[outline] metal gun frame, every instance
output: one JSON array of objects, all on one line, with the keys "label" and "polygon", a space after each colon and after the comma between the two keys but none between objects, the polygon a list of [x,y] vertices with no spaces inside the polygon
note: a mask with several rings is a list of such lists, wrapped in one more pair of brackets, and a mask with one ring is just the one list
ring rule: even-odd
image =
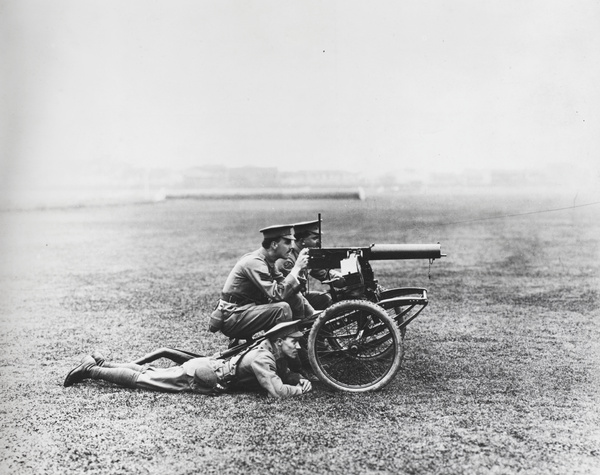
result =
[{"label": "metal gun frame", "polygon": [[331,388],[349,392],[361,392],[381,389],[391,381],[399,370],[404,354],[404,337],[407,327],[428,305],[427,289],[418,287],[408,287],[388,289],[381,287],[375,277],[370,261],[377,260],[426,259],[431,261],[443,257],[440,244],[375,244],[366,247],[320,248],[309,250],[309,269],[324,269],[341,268],[346,285],[343,289],[335,289],[333,280],[323,282],[329,285],[334,304],[318,316],[308,330],[308,353],[311,366],[317,376]]}]

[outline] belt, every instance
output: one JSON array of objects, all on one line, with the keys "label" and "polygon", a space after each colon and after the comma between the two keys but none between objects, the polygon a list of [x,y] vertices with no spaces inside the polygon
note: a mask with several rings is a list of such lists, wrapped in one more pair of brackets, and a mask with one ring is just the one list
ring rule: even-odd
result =
[{"label": "belt", "polygon": [[226,293],[222,293],[221,296],[221,300],[238,305],[245,305],[249,303],[254,303],[254,301],[243,296],[239,296],[231,294]]}]

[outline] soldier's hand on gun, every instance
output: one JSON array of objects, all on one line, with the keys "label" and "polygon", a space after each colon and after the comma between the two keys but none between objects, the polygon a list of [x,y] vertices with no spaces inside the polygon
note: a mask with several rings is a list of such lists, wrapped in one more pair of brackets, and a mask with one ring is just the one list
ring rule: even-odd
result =
[{"label": "soldier's hand on gun", "polygon": [[312,383],[308,380],[304,379],[300,379],[299,382],[300,387],[301,385],[302,390],[302,394],[304,394],[312,390]]},{"label": "soldier's hand on gun", "polygon": [[293,268],[291,269],[290,274],[294,275],[297,278],[303,270],[307,267],[308,261],[308,249],[305,248],[300,251],[297,258]]},{"label": "soldier's hand on gun", "polygon": [[299,270],[303,270],[307,267],[309,258],[308,253],[308,248],[304,248],[299,252],[295,265]]}]

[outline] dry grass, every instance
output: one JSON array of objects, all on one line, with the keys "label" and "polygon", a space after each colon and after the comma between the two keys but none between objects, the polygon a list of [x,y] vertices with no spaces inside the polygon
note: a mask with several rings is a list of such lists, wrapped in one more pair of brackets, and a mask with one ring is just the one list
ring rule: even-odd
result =
[{"label": "dry grass", "polygon": [[[565,203],[565,197],[519,196],[442,196],[420,195],[352,202],[334,201],[240,202],[171,201],[155,204],[2,213],[0,322],[2,331],[0,374],[2,380],[0,473],[148,473],[153,474],[232,473],[438,473],[442,474],[503,473],[563,474],[600,472],[599,367],[600,216],[596,207],[458,224],[447,224],[474,218],[552,208]],[[363,245],[375,242],[441,242],[448,257],[433,264],[429,281],[427,262],[375,262],[373,268],[385,286],[428,286],[432,303],[408,329],[404,369],[385,391],[363,395],[332,393],[318,385],[313,393],[297,399],[276,402],[258,394],[233,394],[214,398],[133,391],[94,381],[63,389],[63,377],[82,355],[97,347],[115,360],[130,360],[161,346],[173,346],[208,354],[223,347],[226,339],[206,332],[207,315],[235,258],[259,245],[256,230],[265,225],[311,218],[323,212],[326,245]]]}]

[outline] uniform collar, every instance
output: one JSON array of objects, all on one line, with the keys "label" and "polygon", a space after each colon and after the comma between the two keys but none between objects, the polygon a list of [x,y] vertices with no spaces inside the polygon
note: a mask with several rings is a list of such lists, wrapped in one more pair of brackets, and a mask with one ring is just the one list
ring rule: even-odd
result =
[{"label": "uniform collar", "polygon": [[273,344],[272,344],[270,340],[266,339],[261,343],[261,345],[260,346],[273,354],[273,355],[276,360],[282,357],[282,354],[277,347]]},{"label": "uniform collar", "polygon": [[265,260],[268,264],[272,266],[273,265],[275,261],[271,259],[269,255],[267,250],[265,248],[261,247],[262,248],[259,248],[258,252]]}]

